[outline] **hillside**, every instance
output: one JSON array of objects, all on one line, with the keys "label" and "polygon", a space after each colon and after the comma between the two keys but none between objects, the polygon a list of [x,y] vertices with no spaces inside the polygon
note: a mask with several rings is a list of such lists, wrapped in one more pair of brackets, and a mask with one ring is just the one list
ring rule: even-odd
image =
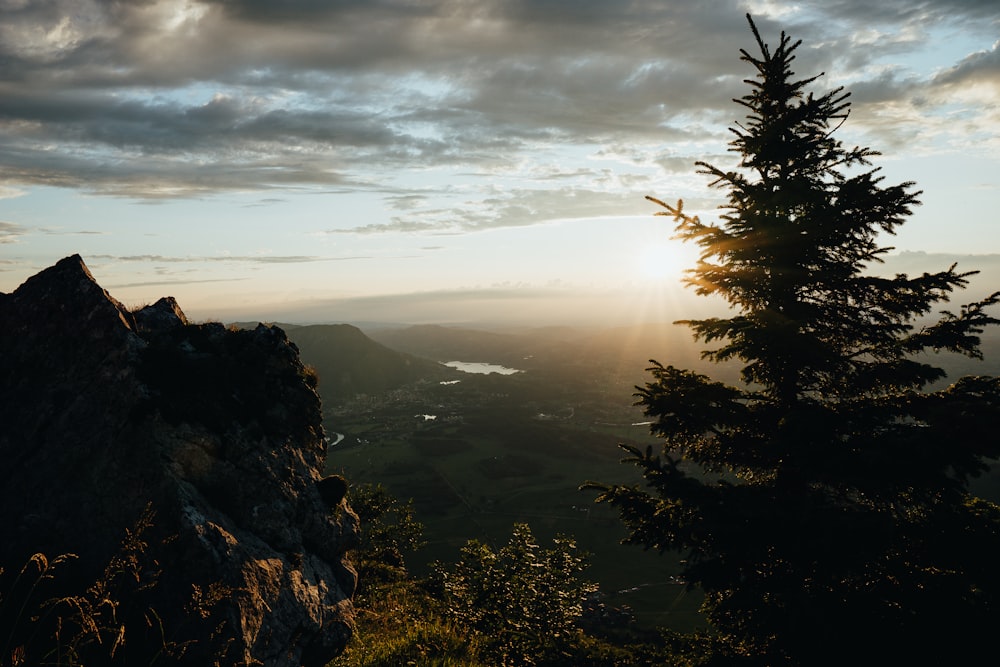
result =
[{"label": "hillside", "polygon": [[420,380],[446,379],[454,376],[455,371],[434,362],[396,351],[376,342],[350,324],[301,326],[287,330],[290,340],[298,347],[303,361],[315,369],[319,378],[319,391],[326,401],[336,402],[360,394],[373,394],[390,390]]},{"label": "hillside", "polygon": [[[378,342],[357,327],[349,324],[324,324],[306,325],[274,323],[284,331],[299,350],[303,362],[312,367],[319,379],[318,389],[327,403],[335,404],[352,399],[359,394],[378,394],[420,381],[443,380],[454,379],[456,371],[429,359],[418,356],[420,352],[411,353],[407,346],[402,345],[395,349]],[[255,329],[257,322],[237,322],[230,325],[242,329]]]}]

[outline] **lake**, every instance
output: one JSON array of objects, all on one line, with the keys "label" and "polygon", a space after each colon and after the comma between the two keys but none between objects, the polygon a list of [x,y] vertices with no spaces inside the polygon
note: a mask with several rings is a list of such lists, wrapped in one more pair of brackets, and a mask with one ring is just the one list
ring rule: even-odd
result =
[{"label": "lake", "polygon": [[500,365],[480,362],[473,362],[451,361],[444,364],[444,365],[466,373],[481,374],[486,374],[497,373],[503,375],[511,375],[516,373],[523,372],[517,369],[509,368]]}]

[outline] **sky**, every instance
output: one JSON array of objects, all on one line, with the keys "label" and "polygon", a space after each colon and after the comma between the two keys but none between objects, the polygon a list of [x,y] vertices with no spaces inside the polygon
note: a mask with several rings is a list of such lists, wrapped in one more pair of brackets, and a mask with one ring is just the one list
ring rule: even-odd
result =
[{"label": "sky", "polygon": [[1000,8],[996,0],[749,0],[0,0],[0,291],[7,292],[64,256],[79,253],[103,288],[130,307],[171,294],[194,320],[469,322],[484,319],[549,323],[587,319],[608,322],[627,317],[671,320],[688,300],[679,286],[680,271],[694,263],[695,250],[671,240],[672,226],[644,196],[685,200],[685,209],[712,220],[725,195],[695,171],[695,160],[731,166],[728,128],[743,118],[740,97],[752,72],[738,52],[755,46],[744,14],[751,12],[765,41],[775,46],[782,30],[803,42],[793,66],[800,77],[826,73],[814,84],[817,94],[842,85],[852,93],[852,114],[836,135],[846,144],[874,147],[887,184],[916,181],[923,204],[886,245],[896,248],[890,263],[936,270],[958,257],[960,266],[1000,277]]}]

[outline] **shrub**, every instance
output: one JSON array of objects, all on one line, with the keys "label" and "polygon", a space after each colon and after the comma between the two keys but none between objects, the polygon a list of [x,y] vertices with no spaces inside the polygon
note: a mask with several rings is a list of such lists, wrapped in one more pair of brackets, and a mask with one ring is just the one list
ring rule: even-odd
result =
[{"label": "shrub", "polygon": [[499,664],[526,665],[559,664],[570,655],[570,648],[579,643],[582,633],[577,625],[587,596],[596,592],[597,586],[580,578],[586,567],[586,559],[570,537],[557,536],[551,549],[540,548],[527,524],[515,524],[511,538],[507,545],[496,551],[473,539],[461,549],[461,559],[451,568],[436,563],[435,572],[443,592],[447,613],[459,623],[480,633],[485,639],[487,653]]}]

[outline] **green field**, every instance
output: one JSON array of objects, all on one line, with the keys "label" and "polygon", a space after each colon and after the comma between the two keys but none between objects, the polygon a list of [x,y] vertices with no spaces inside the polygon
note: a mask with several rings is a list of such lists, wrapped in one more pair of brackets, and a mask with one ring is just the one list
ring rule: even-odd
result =
[{"label": "green field", "polygon": [[427,421],[397,405],[394,415],[384,410],[381,418],[370,415],[353,421],[342,416],[327,419],[328,429],[347,435],[328,455],[328,472],[344,475],[351,483],[381,483],[396,497],[413,500],[419,520],[425,525],[426,547],[411,560],[411,567],[420,575],[433,560],[455,561],[464,542],[474,538],[499,547],[508,540],[513,522],[527,522],[542,543],[558,533],[573,536],[590,557],[589,577],[599,583],[610,604],[631,606],[638,612],[640,623],[686,630],[702,625],[696,610],[700,602],[696,593],[690,593],[672,577],[678,570],[676,554],[658,555],[620,543],[625,531],[614,512],[593,502],[595,492],[578,490],[584,481],[635,483],[640,481],[634,468],[619,463],[622,452],[615,445],[619,442],[653,442],[641,426],[588,425],[574,420],[540,420],[513,400],[466,412],[460,419]]}]

